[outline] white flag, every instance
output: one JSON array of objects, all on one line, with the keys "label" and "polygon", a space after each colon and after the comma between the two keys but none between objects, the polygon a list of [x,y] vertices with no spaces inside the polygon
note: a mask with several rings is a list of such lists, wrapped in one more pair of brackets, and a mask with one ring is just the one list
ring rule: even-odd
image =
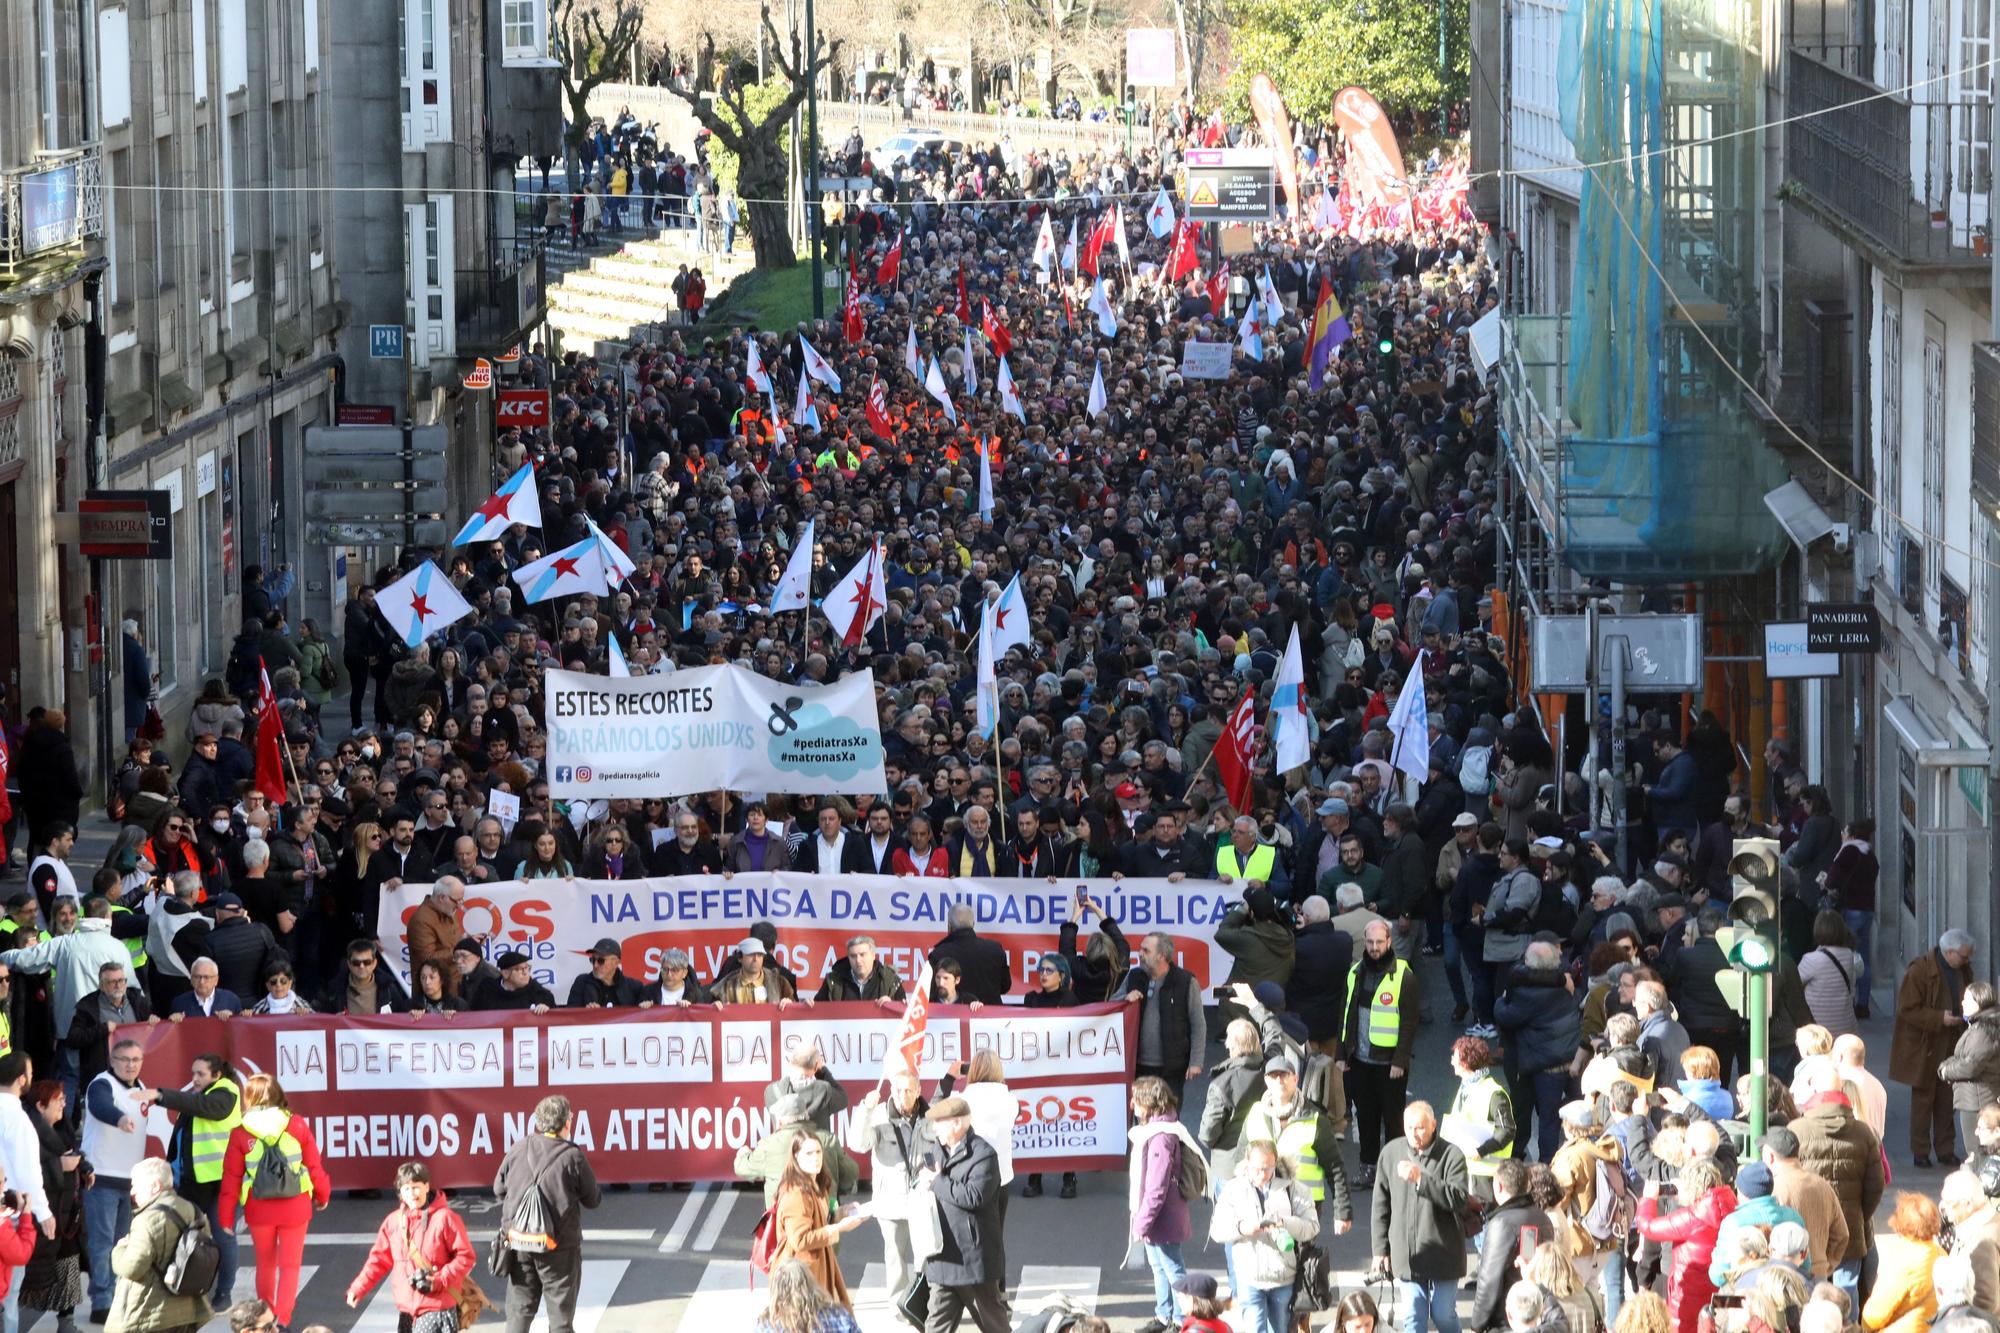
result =
[{"label": "white flag", "polygon": [[1010,581],[993,606],[992,615],[995,656],[1000,658],[1013,646],[1028,647],[1031,643],[1031,629],[1024,595],[1020,586],[1020,577],[1018,572]]},{"label": "white flag", "polygon": [[556,597],[585,593],[601,595],[606,587],[606,571],[601,552],[594,536],[581,541],[521,567],[512,573],[512,578],[522,590],[526,603],[538,603]]},{"label": "white flag", "polygon": [[978,376],[971,328],[967,326],[963,333],[964,344],[963,348],[964,362],[963,372],[965,388],[969,401],[976,399],[978,391]]},{"label": "white flag", "polygon": [[1108,406],[1108,400],[1102,374],[1102,362],[1096,363],[1087,403],[1087,413],[1092,417],[1102,416]]},{"label": "white flag", "polygon": [[815,519],[809,518],[799,533],[783,574],[772,597],[771,610],[775,612],[802,610],[809,605]]},{"label": "white flag", "polygon": [[746,375],[754,387],[768,395],[772,393],[770,377],[763,365],[760,344],[752,338],[747,345]]},{"label": "white flag", "polygon": [[999,363],[996,381],[1001,406],[1004,412],[1013,415],[1025,424],[1025,411],[1021,400],[1006,357],[1004,355],[999,358]]},{"label": "white flag", "polygon": [[1055,261],[1057,252],[1052,227],[1052,215],[1045,211],[1042,219],[1040,231],[1033,253],[1032,262],[1046,274],[1050,271]]},{"label": "white flag", "polygon": [[816,408],[809,394],[809,377],[801,377],[798,382],[796,399],[793,412],[793,425],[802,430],[809,426],[819,430],[820,424]]},{"label": "white flag", "polygon": [[834,586],[822,604],[822,612],[847,647],[856,645],[880,618],[886,606],[880,543],[879,539]]},{"label": "white flag", "polygon": [[1074,274],[1078,268],[1078,253],[1077,220],[1073,217],[1071,221],[1067,241],[1064,246],[1062,254],[1062,266]]},{"label": "white flag", "polygon": [[924,367],[918,352],[914,320],[908,325],[904,361],[906,367],[914,377],[921,381],[924,376]]},{"label": "white flag", "polygon": [[592,520],[586,518],[589,530],[597,542],[606,572],[607,591],[616,591],[623,580],[636,572],[636,563]]},{"label": "white flag", "polygon": [[1128,276],[1132,270],[1132,266],[1121,201],[1114,209],[1114,234],[1123,270]]},{"label": "white flag", "polygon": [[1394,737],[1391,760],[1393,766],[1420,782],[1427,780],[1430,745],[1423,671],[1425,651],[1419,650],[1416,661],[1404,679],[1397,701],[1388,720],[1388,727]]},{"label": "white flag", "polygon": [[1309,762],[1311,745],[1311,723],[1305,695],[1305,682],[1299,628],[1295,622],[1274,683],[1274,690],[1267,720],[1267,732],[1273,745],[1274,771],[1284,774]]},{"label": "white flag", "polygon": [[1110,302],[1107,291],[1101,278],[1093,280],[1093,291],[1086,307],[1096,315],[1101,335],[1107,338],[1115,337],[1118,330],[1118,322]]},{"label": "white flag", "polygon": [[1163,182],[1147,214],[1147,225],[1150,232],[1155,238],[1164,238],[1172,232],[1176,225],[1176,214]]},{"label": "white flag", "polygon": [[825,384],[837,394],[842,390],[841,380],[823,356],[817,352],[805,338],[801,335],[800,343],[805,371],[808,376]]},{"label": "white flag", "polygon": [[608,675],[614,678],[629,678],[632,674],[629,664],[615,634],[614,634],[608,641]]},{"label": "white flag", "polygon": [[1259,288],[1265,308],[1263,323],[1266,327],[1275,327],[1283,318],[1284,310],[1282,300],[1271,277],[1268,265],[1263,268],[1259,284]]},{"label": "white flag", "polygon": [[980,468],[978,504],[980,519],[991,522],[994,506],[994,492],[990,453],[988,440],[982,436],[979,443],[979,454]]},{"label": "white flag", "polygon": [[923,377],[924,385],[928,393],[942,405],[949,421],[956,425],[958,419],[939,362],[933,357]]},{"label": "white flag", "polygon": [[983,604],[977,662],[976,693],[976,725],[981,733],[997,738],[1000,717],[998,684],[996,673],[992,604]]}]

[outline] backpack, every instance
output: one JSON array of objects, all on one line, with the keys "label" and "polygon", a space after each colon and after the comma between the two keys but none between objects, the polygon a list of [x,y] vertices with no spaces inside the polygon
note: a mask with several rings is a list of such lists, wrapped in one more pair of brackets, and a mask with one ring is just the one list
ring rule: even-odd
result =
[{"label": "backpack", "polygon": [[1545,884],[1531,913],[1530,920],[1530,934],[1545,931],[1553,932],[1559,939],[1566,940],[1576,925],[1577,909],[1570,904],[1567,894],[1562,891],[1562,886]]},{"label": "backpack", "polygon": [[1305,1241],[1297,1243],[1293,1303],[1293,1312],[1303,1314],[1332,1309],[1335,1303],[1331,1261],[1325,1250],[1315,1242]]},{"label": "backpack", "polygon": [[555,1212],[541,1186],[539,1173],[518,1198],[508,1225],[508,1242],[513,1249],[533,1253],[548,1253],[555,1248],[554,1232],[556,1224]]},{"label": "backpack", "polygon": [[317,645],[308,645],[309,649],[315,649],[316,662],[312,669],[312,679],[322,688],[331,689],[336,685],[338,678],[338,671],[333,661],[331,652]]},{"label": "backpack", "polygon": [[1632,1227],[1637,1210],[1623,1168],[1613,1169],[1602,1157],[1595,1157],[1593,1163],[1595,1190],[1593,1202],[1582,1218],[1583,1229],[1596,1241],[1603,1245],[1621,1243]]},{"label": "backpack", "polygon": [[1470,796],[1487,795],[1491,789],[1491,778],[1490,774],[1491,754],[1490,747],[1468,747],[1460,760],[1457,777],[1463,791]]},{"label": "backpack", "polygon": [[294,1197],[303,1193],[303,1175],[301,1166],[292,1162],[280,1147],[278,1139],[266,1140],[259,1138],[264,1147],[251,1178],[250,1197],[254,1199],[270,1200]]},{"label": "backpack", "polygon": [[750,1266],[756,1272],[769,1273],[779,1246],[778,1226],[775,1205],[765,1210],[755,1226],[751,1240],[750,1255]]},{"label": "backpack", "polygon": [[1207,1197],[1211,1186],[1209,1164],[1200,1150],[1179,1135],[1175,1135],[1178,1153],[1175,1174],[1175,1186],[1181,1197],[1190,1201]]},{"label": "backpack", "polygon": [[162,1285],[176,1297],[206,1296],[213,1288],[220,1265],[220,1251],[208,1228],[206,1220],[198,1211],[191,1222],[184,1220],[176,1210],[168,1207],[167,1212],[180,1231],[171,1254],[159,1275]]},{"label": "backpack", "polygon": [[240,698],[255,698],[259,692],[262,666],[261,643],[255,635],[243,635],[238,637],[226,666],[225,683],[229,690]]}]

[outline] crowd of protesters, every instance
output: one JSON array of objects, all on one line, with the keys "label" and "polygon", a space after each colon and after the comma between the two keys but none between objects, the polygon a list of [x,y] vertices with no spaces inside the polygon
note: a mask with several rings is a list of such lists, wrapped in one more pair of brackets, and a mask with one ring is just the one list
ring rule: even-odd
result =
[{"label": "crowd of protesters", "polygon": [[[857,217],[861,329],[682,332],[607,362],[529,357],[523,374],[553,390],[553,428],[497,441],[498,472],[534,461],[544,523],[443,557],[474,615],[409,652],[362,590],[333,637],[265,600],[240,641],[272,668],[291,776],[280,793],[254,784],[255,677],[233,670],[202,693],[182,751],[136,719],[118,796],[126,827],[101,868],[71,866],[76,799],[30,806],[28,886],[5,903],[7,1032],[0,1082],[56,1113],[16,1133],[0,1095],[0,1162],[41,1221],[72,1174],[89,1223],[68,1270],[7,1298],[78,1304],[81,1258],[94,1314],[126,1300],[117,1240],[171,1190],[225,1232],[240,1206],[258,1250],[258,1299],[289,1324],[300,1238],[326,1177],[280,1089],[198,1066],[192,1093],[149,1090],[114,1027],[198,1016],[780,1002],[803,998],[773,957],[784,923],[758,923],[716,976],[669,949],[657,976],[631,975],[613,937],[563,998],[536,980],[526,954],[464,934],[462,898],[481,882],[747,871],[1215,879],[1240,899],[1216,936],[1234,960],[1229,1000],[1210,1016],[1170,937],[1071,924],[1024,996],[1033,1005],[1116,999],[1141,1006],[1130,1189],[1134,1253],[1155,1279],[1153,1332],[1218,1326],[1219,1288],[1182,1259],[1200,1228],[1226,1249],[1231,1300],[1249,1329],[1275,1332],[1332,1303],[1320,1241],[1361,1221],[1408,1333],[1456,1333],[1465,1281],[1479,1329],[1694,1333],[1711,1305],[1734,1330],[1916,1329],[2000,1314],[2000,1281],[1971,1283],[1959,1258],[1992,1268],[2000,1174],[2000,1005],[1970,974],[1973,940],[1953,930],[1899,979],[1891,1074],[1912,1087],[1911,1162],[1955,1167],[1939,1203],[1898,1195],[1879,1249],[1873,1225],[1886,1193],[1886,1097],[1856,1027],[1875,999],[1873,823],[1839,819],[1776,741],[1758,794],[1713,716],[1650,715],[1631,797],[1631,863],[1619,865],[1598,797],[1521,697],[1496,604],[1495,400],[1475,370],[1466,330],[1499,299],[1480,235],[1435,221],[1357,237],[1285,223],[1233,262],[1249,293],[1212,283],[1218,258],[1168,279],[1172,240],[1142,223],[1174,152],[1075,160],[989,147],[881,166],[881,197]],[[1009,1328],[1003,1236],[1009,1194],[1040,1195],[1041,1176],[1014,1177],[1005,1072],[988,1052],[932,1089],[899,1081],[831,1133],[833,1085],[803,1056],[770,1093],[774,1132],[737,1162],[772,1205],[772,1329],[831,1329],[849,1298],[835,1244],[858,1224],[839,1182],[869,1157],[897,1301],[928,1293],[928,1330]],[[802,682],[872,667],[886,755],[884,793],[854,800],[735,793],[613,803],[593,821],[552,801],[544,774],[543,672],[605,669],[614,638],[635,672],[731,661]],[[1775,972],[1767,1135],[1749,1142],[1747,1033],[1724,944],[1734,844],[1762,836],[1779,844],[1784,949]],[[495,1185],[512,1219],[518,1182],[560,1165],[562,1198],[508,1271],[508,1317],[575,1303],[577,1213],[597,1187],[554,1098]],[[405,1167],[399,1206],[351,1296],[393,1271],[400,1309],[439,1313],[463,1255],[427,1179]],[[1284,773],[1263,746],[1233,800],[1211,755],[1246,689],[1264,706],[1292,632],[1307,646],[1310,758]],[[816,599],[879,538],[886,553],[886,614],[851,647],[818,615],[765,609],[809,518]],[[617,592],[526,605],[507,573],[586,534],[593,520],[638,566]],[[994,1005],[1016,988],[1004,955],[963,908],[934,950],[935,1001]],[[977,727],[971,643],[983,606],[1019,578],[1034,634],[999,661],[999,727]],[[1457,1091],[1445,1110],[1407,1096],[1418,1027],[1450,1015]],[[1126,235],[1095,255],[1110,315],[1065,255],[1036,262],[1038,237],[1088,229],[1118,202]],[[898,1004],[907,984],[858,937],[817,995]],[[109,1139],[155,1098],[182,1116],[171,1181]],[[396,978],[373,935],[382,891],[433,884],[410,927],[412,983]],[[1323,282],[1356,331],[1312,389],[1308,329]],[[1388,717],[1418,689],[1429,751],[1422,777],[1394,768]],[[15,764],[23,790],[60,767],[62,718],[39,716]],[[966,375],[964,324],[1005,340],[1022,416],[1002,410],[990,346]],[[808,337],[842,382],[816,391],[819,428],[792,421]],[[1239,344],[1227,380],[1180,373],[1191,340]],[[1255,356],[1237,326],[1268,273],[1277,301]],[[1333,1311],[1344,1333],[1369,1333],[1383,1315],[1363,1292]],[[949,409],[905,365],[911,337],[956,395]],[[271,1153],[293,1164],[283,1198],[249,1190]],[[995,504],[980,514],[979,444],[990,444]],[[513,823],[487,811],[493,791],[520,798]]]}]

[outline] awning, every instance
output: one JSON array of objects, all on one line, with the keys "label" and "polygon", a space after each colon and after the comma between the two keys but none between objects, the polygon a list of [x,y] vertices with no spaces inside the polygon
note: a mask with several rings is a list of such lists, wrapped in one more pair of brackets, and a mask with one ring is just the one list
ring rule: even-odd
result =
[{"label": "awning", "polygon": [[1764,495],[1764,503],[1797,547],[1803,552],[1821,538],[1832,532],[1838,525],[1823,509],[1799,481],[1791,480]]},{"label": "awning", "polygon": [[1918,766],[1954,768],[1969,767],[1985,769],[1991,765],[1991,747],[1954,746],[1929,720],[1908,696],[1897,696],[1890,701],[1883,713],[1884,719],[1906,748],[1912,751]]}]

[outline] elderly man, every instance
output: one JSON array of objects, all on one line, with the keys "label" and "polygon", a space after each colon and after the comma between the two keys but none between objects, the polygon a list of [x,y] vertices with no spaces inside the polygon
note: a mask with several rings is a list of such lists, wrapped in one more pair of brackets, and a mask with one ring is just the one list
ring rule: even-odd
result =
[{"label": "elderly man", "polygon": [[1773,1188],[1771,1197],[1803,1218],[1810,1241],[1810,1276],[1817,1280],[1831,1281],[1848,1248],[1849,1237],[1843,1204],[1833,1185],[1819,1175],[1802,1167],[1799,1161],[1800,1141],[1792,1129],[1781,1126],[1768,1130],[1760,1146],[1761,1162],[1771,1170]]},{"label": "elderly man", "polygon": [[934,968],[947,957],[960,963],[962,980],[960,994],[965,999],[996,1005],[1011,989],[1013,982],[1011,965],[1004,947],[997,942],[979,935],[976,928],[976,915],[971,904],[961,903],[953,906],[948,912],[948,933],[931,949],[930,960]]},{"label": "elderly man", "polygon": [[787,1052],[783,1075],[767,1086],[764,1099],[767,1107],[773,1107],[783,1096],[794,1096],[799,1099],[814,1127],[820,1130],[830,1130],[833,1118],[849,1105],[848,1094],[827,1065],[817,1044],[806,1041]]},{"label": "elderly man", "polygon": [[[451,954],[465,934],[462,923],[468,884],[456,874],[440,875],[425,899],[411,914],[407,928],[411,975],[414,982],[421,965],[428,960],[436,960],[444,977],[444,990],[447,995],[458,994],[457,969],[451,965]],[[471,838],[459,838],[464,848],[472,847]]]},{"label": "elderly man", "polygon": [[975,804],[964,810],[962,829],[947,840],[947,866],[950,874],[961,877],[1014,877],[1016,868],[1009,865],[998,841],[991,836],[992,820],[990,812],[983,805]]},{"label": "elderly man", "polygon": [[1262,1141],[1273,1143],[1289,1177],[1307,1187],[1315,1208],[1331,1197],[1337,1233],[1343,1234],[1352,1226],[1350,1193],[1341,1148],[1342,1137],[1326,1110],[1301,1089],[1299,1065],[1290,1054],[1279,1054],[1266,1060],[1263,1067],[1263,1094],[1246,1112],[1239,1141],[1245,1144]]},{"label": "elderly man", "polygon": [[[496,960],[498,979],[476,987],[469,992],[469,1004],[477,1010],[526,1010],[533,1013],[544,1013],[555,1007],[555,998],[548,988],[534,977],[532,963],[527,953],[511,949]],[[464,940],[455,955],[464,956]]]},{"label": "elderly man", "polygon": [[1137,1076],[1160,1076],[1180,1098],[1187,1080],[1200,1075],[1207,1037],[1206,1018],[1196,976],[1178,966],[1175,940],[1162,932],[1152,932],[1140,943],[1140,963],[1127,974],[1117,993],[1126,1003],[1142,1004],[1137,1043]]},{"label": "elderly man", "polygon": [[1228,839],[1219,844],[1214,855],[1214,878],[1239,887],[1244,890],[1266,889],[1280,900],[1288,900],[1291,893],[1291,881],[1275,846],[1260,841],[1257,821],[1249,815],[1240,815],[1233,821]]},{"label": "elderly man", "polygon": [[459,835],[452,844],[448,872],[468,885],[493,882],[498,878],[496,871],[481,859],[479,843],[473,835]]},{"label": "elderly man", "polygon": [[879,959],[873,938],[863,935],[848,940],[845,956],[830,968],[815,999],[823,1001],[872,1001],[887,1007],[900,1003],[905,997],[904,983],[895,971]]},{"label": "elderly man", "polygon": [[910,1228],[910,1195],[919,1169],[940,1148],[926,1114],[929,1109],[916,1076],[903,1069],[889,1079],[889,1096],[885,1101],[879,1088],[871,1088],[849,1123],[846,1145],[855,1154],[867,1153],[871,1159],[872,1213],[882,1233],[888,1272],[888,1290],[892,1304],[899,1304],[915,1283],[916,1267]]},{"label": "elderly man", "polygon": [[1797,1138],[1799,1167],[1831,1184],[1840,1202],[1848,1236],[1846,1252],[1835,1261],[1834,1283],[1858,1299],[1863,1268],[1875,1248],[1871,1220],[1886,1188],[1882,1145],[1867,1125],[1855,1115],[1840,1087],[1839,1070],[1821,1064],[1807,1072],[1808,1099],[1800,1105],[1801,1114],[1786,1127]]},{"label": "elderly man", "polygon": [[951,1096],[931,1108],[927,1115],[942,1151],[942,1160],[918,1172],[917,1185],[930,1188],[937,1201],[943,1245],[923,1266],[932,1290],[924,1333],[954,1333],[968,1314],[979,1333],[1009,1333],[1012,1315],[1005,1291],[1006,1265],[1002,1219],[1004,1189],[996,1150],[972,1132],[970,1107],[963,1097]]},{"label": "elderly man", "polygon": [[132,987],[128,966],[116,963],[104,963],[99,970],[98,990],[80,999],[65,1042],[77,1053],[80,1086],[87,1088],[98,1073],[105,1069],[107,1043],[120,1028],[137,1024],[153,1025],[161,1021],[144,992]]},{"label": "elderly man", "polygon": [[796,992],[790,977],[783,969],[770,966],[766,947],[762,940],[753,935],[745,938],[737,947],[738,966],[718,979],[713,989],[713,998],[716,1005],[771,1003],[784,1010],[796,1001]]},{"label": "elderly man", "polygon": [[180,1022],[189,1016],[226,1018],[243,1011],[242,1001],[235,993],[221,988],[219,984],[219,970],[213,959],[200,958],[190,965],[191,989],[175,999],[169,1021]]},{"label": "elderly man", "polygon": [[1961,1011],[1965,987],[1973,978],[1970,966],[1976,946],[1969,932],[1956,928],[1945,931],[1934,949],[1912,961],[1899,984],[1890,1063],[1890,1077],[1911,1087],[1909,1142],[1914,1166],[1930,1168],[1934,1141],[1940,1162],[1956,1168],[1961,1160],[1956,1150],[1954,1116],[1950,1088],[1937,1076],[1938,1065],[1950,1055],[1966,1023]]},{"label": "elderly man", "polygon": [[1374,1189],[1371,1226],[1372,1272],[1395,1277],[1397,1302],[1403,1309],[1403,1333],[1422,1333],[1433,1321],[1441,1333],[1459,1333],[1458,1286],[1466,1272],[1466,1243],[1460,1220],[1467,1206],[1467,1168],[1461,1150],[1436,1136],[1437,1118],[1428,1102],[1409,1103],[1402,1116],[1404,1135],[1383,1147]]},{"label": "elderly man", "polygon": [[574,980],[567,997],[567,1008],[628,1008],[641,1007],[646,997],[644,984],[622,972],[622,945],[616,940],[606,936],[593,945],[588,956],[589,971]]},{"label": "elderly man", "polygon": [[1939,1210],[1952,1229],[1951,1251],[1969,1261],[1975,1278],[1974,1305],[1990,1314],[2000,1314],[2000,1207],[1986,1194],[1975,1174],[1961,1169],[1948,1175],[1940,1188],[1938,1198]]},{"label": "elderly man", "polygon": [[176,1195],[171,1188],[172,1168],[164,1159],[146,1158],[132,1166],[129,1191],[131,1213],[129,1230],[110,1251],[108,1267],[119,1281],[105,1320],[111,1333],[146,1330],[150,1333],[193,1333],[207,1322],[212,1309],[206,1294],[176,1295],[167,1286],[163,1275],[173,1258],[182,1235],[191,1228],[210,1229],[201,1209]]}]

